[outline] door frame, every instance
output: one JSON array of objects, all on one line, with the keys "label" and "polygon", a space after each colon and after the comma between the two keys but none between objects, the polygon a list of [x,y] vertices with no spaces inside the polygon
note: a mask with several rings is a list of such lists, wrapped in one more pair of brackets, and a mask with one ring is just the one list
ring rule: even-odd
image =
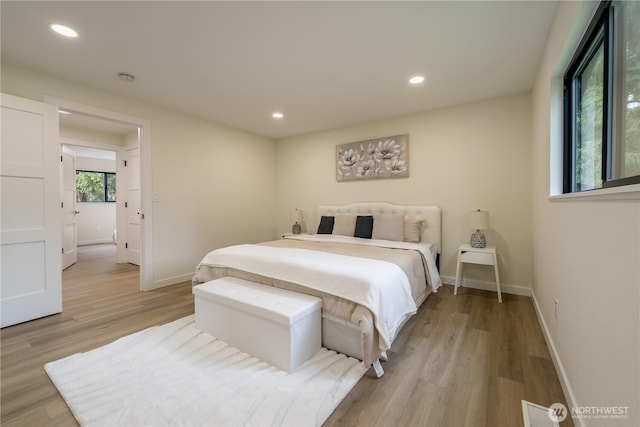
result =
[{"label": "door frame", "polygon": [[55,106],[59,109],[69,110],[106,119],[137,126],[140,130],[139,140],[140,150],[140,189],[142,222],[140,280],[140,290],[144,291],[154,289],[153,277],[152,224],[152,173],[151,150],[151,120],[131,115],[84,104],[44,94],[44,102]]}]

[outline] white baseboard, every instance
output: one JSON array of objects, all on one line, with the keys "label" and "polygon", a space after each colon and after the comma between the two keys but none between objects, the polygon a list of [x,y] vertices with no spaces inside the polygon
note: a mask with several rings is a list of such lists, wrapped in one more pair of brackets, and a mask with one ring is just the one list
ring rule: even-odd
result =
[{"label": "white baseboard", "polygon": [[[466,279],[463,278],[461,282],[461,287],[465,287],[484,290],[488,291],[497,292],[496,283],[494,282],[490,282]],[[501,283],[501,289],[502,293],[518,295],[530,297],[531,295],[531,289],[526,287]],[[455,285],[455,277],[441,276],[443,284]]]},{"label": "white baseboard", "polygon": [[180,275],[154,281],[151,288],[145,290],[151,290],[160,288],[168,286],[186,281],[191,281],[196,272],[191,272]]},{"label": "white baseboard", "polygon": [[89,240],[77,241],[77,246],[83,246],[101,244],[113,244],[113,241],[111,237],[107,237],[109,238],[93,239]]},{"label": "white baseboard", "polygon": [[[559,356],[557,352],[552,338],[542,314],[533,290],[531,290],[531,296],[536,314],[546,342],[557,374],[568,405],[569,405],[568,411],[571,415],[571,408],[577,407],[576,400]],[[582,427],[583,425],[581,418],[573,418],[574,425],[577,427]]]}]

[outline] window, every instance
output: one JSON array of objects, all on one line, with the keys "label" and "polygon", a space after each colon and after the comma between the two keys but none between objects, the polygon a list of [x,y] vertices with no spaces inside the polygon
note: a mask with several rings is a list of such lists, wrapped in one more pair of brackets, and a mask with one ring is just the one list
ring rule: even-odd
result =
[{"label": "window", "polygon": [[564,139],[563,192],[568,193],[640,183],[640,1],[606,1],[601,4],[578,49],[564,77]]},{"label": "window", "polygon": [[76,198],[77,202],[116,202],[116,173],[88,171],[76,170]]}]

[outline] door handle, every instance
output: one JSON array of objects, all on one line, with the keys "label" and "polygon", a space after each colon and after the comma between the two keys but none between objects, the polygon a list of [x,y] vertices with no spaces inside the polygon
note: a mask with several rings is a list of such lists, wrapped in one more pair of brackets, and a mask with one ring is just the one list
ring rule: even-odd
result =
[{"label": "door handle", "polygon": [[76,211],[78,210],[74,211],[74,215],[75,213],[76,215],[80,213],[80,211]]}]

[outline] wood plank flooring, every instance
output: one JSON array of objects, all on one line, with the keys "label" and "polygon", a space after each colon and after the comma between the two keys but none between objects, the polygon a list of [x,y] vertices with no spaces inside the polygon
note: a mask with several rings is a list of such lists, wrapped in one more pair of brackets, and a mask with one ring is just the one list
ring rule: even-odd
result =
[{"label": "wood plank flooring", "polygon": [[[431,295],[412,319],[405,326],[392,346],[389,361],[383,364],[385,375],[377,380],[370,370],[328,419],[324,426],[524,426],[521,399],[548,407],[557,401],[567,405],[530,298],[503,293],[503,303],[499,304],[495,293],[465,288],[459,289],[458,296],[453,296],[453,286],[444,286],[435,294]],[[560,426],[574,426],[570,416]]]},{"label": "wood plank flooring", "polygon": [[[457,297],[452,295],[452,287],[444,286],[438,293],[431,296],[404,328],[391,349],[389,362],[383,363],[386,374],[378,380],[370,370],[326,422],[328,426],[523,426],[521,399],[547,406],[556,402],[566,403],[550,357],[529,298],[503,294],[503,304],[498,304],[495,293],[461,288]],[[63,313],[3,329],[0,333],[1,348],[0,421],[3,426],[77,426],[74,418],[43,369],[46,362],[101,346],[121,337],[157,324],[162,324],[193,313],[193,300],[190,281],[149,292],[139,292],[138,268],[128,264],[115,264],[115,253],[105,245],[83,248],[78,263],[63,272]],[[570,418],[561,423],[563,427],[573,425]]]},{"label": "wood plank flooring", "polygon": [[79,262],[63,271],[63,313],[2,329],[0,333],[1,370],[0,385],[0,422],[2,426],[78,426],[65,403],[43,369],[45,363],[107,344],[121,337],[157,324],[166,323],[193,313],[193,301],[190,281],[157,290],[146,292],[139,292],[139,268],[129,264],[116,264],[114,247],[110,245],[97,245],[79,249]]}]

